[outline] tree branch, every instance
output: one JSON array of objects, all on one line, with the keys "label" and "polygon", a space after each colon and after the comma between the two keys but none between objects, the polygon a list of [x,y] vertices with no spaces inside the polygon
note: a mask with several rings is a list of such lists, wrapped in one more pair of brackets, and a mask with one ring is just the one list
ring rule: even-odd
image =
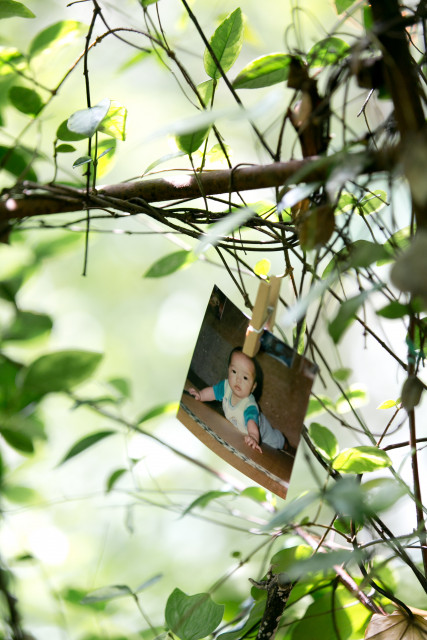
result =
[{"label": "tree branch", "polygon": [[0,224],[23,218],[101,208],[97,196],[115,198],[111,208],[132,213],[132,204],[144,204],[202,197],[201,188],[206,196],[294,184],[317,181],[325,181],[333,170],[344,162],[362,163],[363,167],[362,172],[367,174],[393,170],[397,150],[393,148],[381,152],[350,154],[341,152],[327,157],[312,157],[302,160],[295,160],[264,165],[237,166],[231,169],[223,170],[205,171],[196,176],[189,174],[169,178],[140,180],[133,182],[126,182],[99,187],[88,194],[85,189],[72,189],[59,185],[42,185],[26,182],[20,184],[20,191],[12,189],[8,192],[4,190],[0,206]]}]

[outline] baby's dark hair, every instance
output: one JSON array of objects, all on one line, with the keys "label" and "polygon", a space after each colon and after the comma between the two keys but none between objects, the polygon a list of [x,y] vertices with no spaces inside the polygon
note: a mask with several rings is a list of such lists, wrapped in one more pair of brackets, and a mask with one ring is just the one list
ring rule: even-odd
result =
[{"label": "baby's dark hair", "polygon": [[[253,395],[255,398],[258,402],[262,394],[263,386],[263,381],[264,377],[263,375],[263,371],[258,361],[255,357],[246,356],[253,362],[255,371],[255,378],[256,386],[253,392]],[[227,366],[229,367],[231,362],[232,355],[237,352],[242,353],[244,349],[240,346],[234,347],[230,353]]]}]

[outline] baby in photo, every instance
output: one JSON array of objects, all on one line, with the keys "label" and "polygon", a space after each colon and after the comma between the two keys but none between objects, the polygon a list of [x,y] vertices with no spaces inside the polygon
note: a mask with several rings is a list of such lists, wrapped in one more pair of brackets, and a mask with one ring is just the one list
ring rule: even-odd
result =
[{"label": "baby in photo", "polygon": [[282,449],[294,456],[295,450],[289,445],[281,431],[273,428],[264,414],[260,411],[257,401],[261,395],[263,382],[263,372],[257,360],[246,355],[242,351],[241,347],[236,347],[231,352],[228,364],[228,377],[214,385],[210,387],[206,387],[200,391],[191,388],[187,391],[199,401],[221,401],[225,417],[245,435],[246,444],[262,454],[261,444],[267,444],[276,449]]}]

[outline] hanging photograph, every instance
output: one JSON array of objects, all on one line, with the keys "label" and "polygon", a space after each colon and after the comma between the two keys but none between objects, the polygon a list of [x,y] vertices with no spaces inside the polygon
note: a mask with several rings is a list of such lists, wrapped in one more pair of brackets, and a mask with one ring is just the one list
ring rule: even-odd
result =
[{"label": "hanging photograph", "polygon": [[286,496],[311,390],[317,367],[265,329],[260,332],[259,349],[255,357],[244,354],[245,340],[250,320],[215,286],[210,297],[186,379],[178,413],[179,420],[208,447],[226,461],[253,480],[283,498]]}]

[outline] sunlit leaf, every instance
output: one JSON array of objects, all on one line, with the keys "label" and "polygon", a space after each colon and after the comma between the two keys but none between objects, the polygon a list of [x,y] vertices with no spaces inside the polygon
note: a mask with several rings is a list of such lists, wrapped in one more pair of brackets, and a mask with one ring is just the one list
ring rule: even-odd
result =
[{"label": "sunlit leaf", "polygon": [[212,101],[214,86],[214,81],[211,79],[201,83],[197,85],[197,89],[200,96],[203,102],[206,107],[210,106]]},{"label": "sunlit leaf", "polygon": [[371,619],[366,629],[365,640],[424,640],[427,636],[427,620],[420,615],[414,614],[410,617],[405,613],[401,611],[397,611],[388,615],[374,614]]},{"label": "sunlit leaf", "polygon": [[141,5],[144,7],[148,6],[155,3],[159,1],[160,0],[140,0]]},{"label": "sunlit leaf", "polygon": [[136,424],[139,425],[161,415],[167,415],[176,414],[179,407],[179,403],[173,402],[168,403],[164,403],[157,406],[144,413],[137,419]]},{"label": "sunlit leaf", "polygon": [[106,484],[106,491],[107,493],[111,492],[115,485],[122,476],[126,473],[127,473],[128,469],[124,468],[122,468],[115,470],[108,478]]},{"label": "sunlit leaf", "polygon": [[271,268],[271,261],[265,258],[260,260],[255,264],[254,269],[254,273],[259,276],[263,277],[267,276]]},{"label": "sunlit leaf", "polygon": [[184,134],[175,136],[175,140],[178,147],[181,151],[188,155],[190,155],[199,149],[209,133],[211,127],[207,127],[199,130]]},{"label": "sunlit leaf", "polygon": [[43,393],[67,391],[91,376],[98,366],[102,358],[102,354],[94,352],[79,350],[63,350],[41,356],[29,365],[25,371],[22,383],[24,388],[36,390]]},{"label": "sunlit leaf", "polygon": [[371,215],[375,213],[387,205],[387,195],[385,191],[381,190],[376,190],[371,193],[363,197],[358,204],[357,209],[359,213],[363,213],[363,215]]},{"label": "sunlit leaf", "polygon": [[270,86],[288,80],[289,68],[292,56],[284,53],[274,53],[268,55],[262,56],[254,60],[243,69],[240,72],[233,82],[233,87],[237,89],[252,89]]},{"label": "sunlit leaf", "polygon": [[219,221],[210,226],[194,250],[196,255],[199,255],[212,246],[216,246],[221,240],[221,239],[242,226],[251,218],[255,215],[254,210],[250,207],[242,207],[244,208],[236,209]]},{"label": "sunlit leaf", "polygon": [[344,394],[340,396],[336,402],[335,406],[337,413],[342,414],[361,407],[367,404],[368,398],[367,393],[365,388],[356,383],[352,385],[346,390]]},{"label": "sunlit leaf", "polygon": [[183,516],[187,514],[197,507],[202,508],[206,507],[212,501],[222,497],[231,495],[236,496],[236,493],[231,491],[210,491],[199,496],[184,510],[182,514]]},{"label": "sunlit leaf", "polygon": [[109,135],[114,138],[124,141],[126,137],[126,129],[127,109],[116,100],[111,100],[109,108],[105,116],[100,123],[98,130]]},{"label": "sunlit leaf", "polygon": [[332,36],[316,43],[308,53],[307,58],[308,64],[312,67],[321,67],[335,64],[344,57],[350,53],[350,46],[343,40],[334,36]]},{"label": "sunlit leaf", "polygon": [[390,238],[383,246],[387,253],[387,257],[378,261],[378,266],[391,262],[394,258],[396,253],[400,249],[404,249],[408,247],[410,243],[411,231],[409,226],[399,230],[393,234]]},{"label": "sunlit leaf", "polygon": [[273,555],[270,561],[274,575],[275,574],[286,572],[289,567],[294,565],[297,562],[309,558],[313,555],[313,550],[310,546],[303,544],[300,545],[286,548],[281,550]]},{"label": "sunlit leaf", "polygon": [[166,605],[165,614],[166,623],[170,630],[182,640],[199,640],[205,637],[214,631],[221,621],[223,616],[224,606],[215,603],[209,594],[205,593],[189,596],[184,593],[180,589],[176,588],[169,597]]},{"label": "sunlit leaf", "polygon": [[68,20],[64,20],[51,25],[43,30],[34,37],[29,47],[28,54],[30,58],[42,53],[53,53],[53,50],[70,44],[85,33],[88,27],[80,22]]},{"label": "sunlit leaf", "polygon": [[[210,40],[210,45],[223,71],[226,72],[233,66],[241,50],[243,39],[243,19],[241,9],[237,8],[224,19],[218,27]],[[213,79],[219,79],[221,74],[208,49],[206,49],[204,55],[204,64],[206,73]]]},{"label": "sunlit leaf", "polygon": [[26,68],[27,64],[25,56],[17,49],[13,47],[0,47],[0,77],[7,76],[13,74],[17,71],[22,71]]},{"label": "sunlit leaf", "polygon": [[19,86],[13,86],[9,91],[9,98],[11,103],[16,109],[25,114],[35,116],[39,113],[43,106],[43,102],[39,94],[35,90]]},{"label": "sunlit leaf", "polygon": [[[367,620],[371,614],[368,609],[357,601],[353,595],[340,586],[336,589],[326,588],[316,594],[314,601],[308,606],[302,618],[292,625],[292,640],[337,639],[336,631],[338,628],[341,640],[363,639],[363,631]],[[318,591],[316,583],[314,591]]]},{"label": "sunlit leaf", "polygon": [[89,435],[84,437],[76,442],[69,450],[61,460],[58,464],[58,467],[96,444],[100,441],[112,435],[115,435],[117,432],[113,430],[103,430]]},{"label": "sunlit leaf", "polygon": [[345,332],[355,319],[357,312],[371,294],[377,287],[365,291],[345,301],[341,304],[336,316],[328,325],[328,331],[334,342],[336,345],[338,343]]},{"label": "sunlit leaf", "polygon": [[14,0],[0,0],[0,19],[15,17],[30,18],[36,18],[35,14],[23,4]]},{"label": "sunlit leaf", "polygon": [[135,55],[132,56],[118,68],[118,73],[120,74],[143,61],[153,53],[152,50],[146,50],[142,51],[138,51]]},{"label": "sunlit leaf", "polygon": [[390,408],[394,408],[398,406],[398,402],[394,400],[389,400],[385,401],[378,406],[377,409],[382,410]]},{"label": "sunlit leaf", "polygon": [[98,142],[97,150],[98,154],[97,159],[97,176],[102,177],[112,168],[115,158],[115,154],[117,146],[117,142],[116,139],[107,138]]},{"label": "sunlit leaf", "polygon": [[49,333],[53,325],[52,320],[48,315],[32,312],[18,310],[13,322],[8,328],[3,335],[3,340],[20,341],[33,339]]},{"label": "sunlit leaf", "polygon": [[326,553],[317,553],[305,558],[295,560],[286,570],[286,572],[291,579],[300,579],[308,573],[328,572],[334,568],[334,566],[349,562],[352,560],[357,560],[358,555],[357,552],[346,550],[340,550],[336,551],[330,551]]},{"label": "sunlit leaf", "polygon": [[131,386],[129,380],[125,378],[113,378],[108,380],[108,384],[115,388],[123,397],[129,398],[131,394]]},{"label": "sunlit leaf", "polygon": [[349,9],[355,2],[355,0],[335,0],[335,6],[338,14],[340,14]]},{"label": "sunlit leaf", "polygon": [[327,428],[317,423],[311,423],[309,430],[309,436],[316,448],[326,459],[331,460],[337,456],[339,449],[337,440],[334,434]]},{"label": "sunlit leaf", "polygon": [[67,123],[67,128],[73,132],[84,136],[85,137],[91,137],[98,130],[101,123],[109,111],[110,105],[110,99],[106,98],[93,107],[77,111],[68,118]]},{"label": "sunlit leaf", "polygon": [[267,495],[266,490],[260,487],[246,487],[240,494],[241,497],[246,497],[261,503],[267,501]]},{"label": "sunlit leaf", "polygon": [[355,473],[357,474],[374,471],[391,466],[392,463],[387,453],[375,446],[359,446],[357,447],[349,448],[342,451],[332,462],[332,467],[341,473]]},{"label": "sunlit leaf", "polygon": [[19,504],[23,504],[27,506],[36,500],[40,500],[40,495],[32,488],[24,486],[16,485],[10,485],[6,484],[2,486],[2,494],[10,501]]},{"label": "sunlit leaf", "polygon": [[100,588],[90,592],[81,600],[82,604],[88,604],[102,601],[106,601],[122,597],[132,595],[132,590],[128,586],[124,585],[113,585],[106,587]]},{"label": "sunlit leaf", "polygon": [[325,412],[327,409],[334,410],[335,406],[331,399],[325,396],[319,396],[315,397],[310,397],[310,398],[306,414],[307,417],[315,417],[315,416]]},{"label": "sunlit leaf", "polygon": [[191,251],[181,250],[167,255],[155,262],[145,273],[142,277],[149,278],[155,278],[167,276],[177,271],[189,267],[198,257]]}]

